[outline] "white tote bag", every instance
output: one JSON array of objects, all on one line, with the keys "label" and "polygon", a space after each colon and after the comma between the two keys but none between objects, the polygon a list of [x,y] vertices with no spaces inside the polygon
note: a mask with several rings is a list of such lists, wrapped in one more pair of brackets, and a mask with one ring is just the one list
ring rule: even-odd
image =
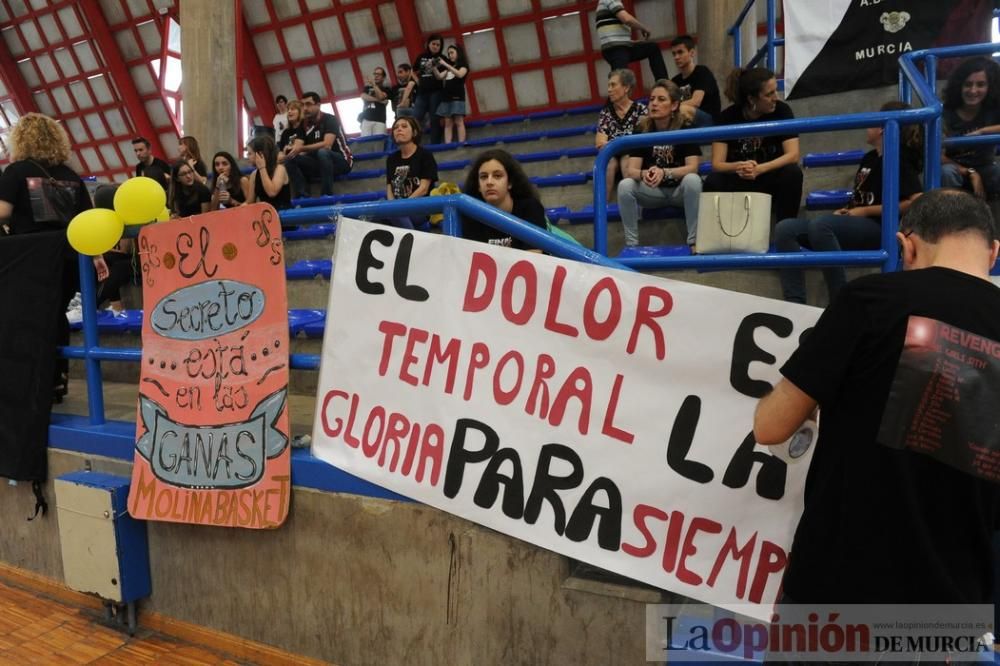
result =
[{"label": "white tote bag", "polygon": [[757,192],[709,192],[700,194],[696,245],[698,253],[706,254],[729,253],[766,253],[769,245],[770,229],[771,195]]}]

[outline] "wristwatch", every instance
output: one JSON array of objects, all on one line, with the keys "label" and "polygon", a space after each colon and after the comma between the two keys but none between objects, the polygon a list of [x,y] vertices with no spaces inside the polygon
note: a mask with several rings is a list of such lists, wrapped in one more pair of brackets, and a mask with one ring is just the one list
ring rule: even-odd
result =
[{"label": "wristwatch", "polygon": [[972,169],[971,167],[966,169],[966,173],[969,174],[974,174],[978,172],[973,168]]}]

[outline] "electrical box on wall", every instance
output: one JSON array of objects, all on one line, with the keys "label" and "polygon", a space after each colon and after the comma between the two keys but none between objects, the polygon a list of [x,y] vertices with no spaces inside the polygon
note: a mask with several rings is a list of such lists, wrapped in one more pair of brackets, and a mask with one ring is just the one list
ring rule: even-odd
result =
[{"label": "electrical box on wall", "polygon": [[93,593],[107,600],[128,605],[151,593],[148,541],[145,523],[134,519],[127,512],[127,499],[130,479],[102,473],[80,471],[58,477],[54,483],[65,581],[68,586],[79,591]]}]

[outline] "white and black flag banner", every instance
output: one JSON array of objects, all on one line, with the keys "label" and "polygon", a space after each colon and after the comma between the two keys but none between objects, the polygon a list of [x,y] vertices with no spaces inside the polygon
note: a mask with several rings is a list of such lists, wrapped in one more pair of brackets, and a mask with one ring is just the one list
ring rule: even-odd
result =
[{"label": "white and black flag banner", "polygon": [[989,0],[784,0],[785,56],[785,95],[791,99],[892,84],[898,81],[898,57],[905,52],[933,47],[989,41],[992,4]]}]

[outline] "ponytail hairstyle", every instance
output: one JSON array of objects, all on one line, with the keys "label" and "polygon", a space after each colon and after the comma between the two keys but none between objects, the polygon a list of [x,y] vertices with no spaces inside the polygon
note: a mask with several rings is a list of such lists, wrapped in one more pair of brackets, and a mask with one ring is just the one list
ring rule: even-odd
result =
[{"label": "ponytail hairstyle", "polygon": [[756,67],[752,68],[734,68],[727,77],[725,85],[725,95],[733,103],[743,107],[751,106],[749,99],[757,96],[767,82],[776,77],[772,71],[763,67]]}]

